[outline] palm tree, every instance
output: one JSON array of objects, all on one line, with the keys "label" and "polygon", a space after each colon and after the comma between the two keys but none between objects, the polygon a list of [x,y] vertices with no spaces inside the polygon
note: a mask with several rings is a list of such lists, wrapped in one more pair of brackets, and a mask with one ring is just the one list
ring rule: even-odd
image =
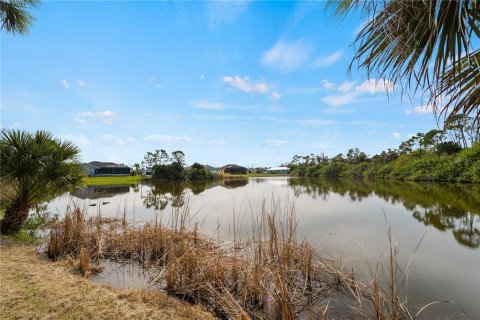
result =
[{"label": "palm tree", "polygon": [[429,103],[436,115],[443,115],[447,121],[456,115],[473,116],[478,124],[480,111],[480,51],[479,47],[480,35],[480,2],[475,0],[452,1],[434,0],[365,0],[329,1],[328,7],[333,7],[336,14],[342,17],[353,11],[358,10],[367,17],[367,22],[354,41],[355,55],[350,66],[350,71],[354,62],[358,62],[358,67],[366,70],[369,77],[382,78],[389,80],[405,89],[413,89],[414,94],[419,88],[428,97]]},{"label": "palm tree", "polygon": [[28,33],[28,29],[31,25],[33,21],[33,17],[26,11],[30,7],[36,7],[40,1],[36,0],[0,0],[0,7],[1,29],[14,34],[18,34],[23,35]]},{"label": "palm tree", "polygon": [[7,232],[19,230],[28,216],[29,209],[36,204],[49,198],[62,193],[80,184],[84,174],[81,166],[78,161],[79,150],[71,141],[62,141],[53,137],[50,133],[43,131],[38,131],[34,134],[18,130],[2,130],[0,136],[0,194],[5,215],[1,224],[1,232]]}]

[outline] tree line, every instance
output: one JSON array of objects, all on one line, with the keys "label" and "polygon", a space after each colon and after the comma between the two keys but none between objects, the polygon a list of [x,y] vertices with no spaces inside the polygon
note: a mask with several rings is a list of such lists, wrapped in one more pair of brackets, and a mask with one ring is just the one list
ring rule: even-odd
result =
[{"label": "tree line", "polygon": [[435,129],[424,133],[418,133],[402,143],[395,149],[388,149],[371,157],[357,148],[349,149],[346,154],[341,153],[331,158],[323,154],[318,155],[312,154],[301,156],[296,154],[288,165],[293,175],[314,177],[319,176],[344,177],[389,178],[409,180],[442,181],[457,181],[480,182],[480,135],[478,126],[473,125],[474,121],[471,119],[472,125],[468,126],[464,124],[458,125],[453,123],[440,130]]}]

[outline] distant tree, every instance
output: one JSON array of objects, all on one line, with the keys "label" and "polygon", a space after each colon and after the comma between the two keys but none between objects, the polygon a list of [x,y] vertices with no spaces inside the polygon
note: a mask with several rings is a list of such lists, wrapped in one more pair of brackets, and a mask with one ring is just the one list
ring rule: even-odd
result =
[{"label": "distant tree", "polygon": [[185,154],[181,151],[177,150],[177,151],[172,152],[172,159],[174,163],[177,163],[182,165],[183,167],[185,163]]},{"label": "distant tree", "polygon": [[34,20],[32,16],[27,10],[30,8],[35,8],[39,4],[39,0],[0,0],[0,7],[1,29],[14,34],[18,34],[23,35],[28,34],[29,28],[32,24]]},{"label": "distant tree", "polygon": [[5,214],[1,226],[1,232],[18,231],[27,218],[29,210],[38,203],[56,195],[63,193],[81,184],[84,174],[83,170],[78,160],[79,150],[73,143],[56,139],[49,133],[45,131],[38,131],[33,134],[27,132],[15,130],[2,130],[0,138],[0,192],[2,205],[5,209]]}]

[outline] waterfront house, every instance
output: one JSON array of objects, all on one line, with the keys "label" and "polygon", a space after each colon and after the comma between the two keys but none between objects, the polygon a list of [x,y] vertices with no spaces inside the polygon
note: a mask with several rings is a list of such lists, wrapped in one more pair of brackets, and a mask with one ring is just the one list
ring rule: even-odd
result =
[{"label": "waterfront house", "polygon": [[227,164],[219,169],[219,173],[222,174],[245,174],[247,173],[247,169],[245,167],[234,164]]},{"label": "waterfront house", "polygon": [[271,167],[273,168],[266,169],[266,173],[271,174],[288,174],[289,172],[289,168],[287,167]]},{"label": "waterfront house", "polygon": [[123,164],[117,164],[112,162],[108,162],[92,161],[92,162],[81,164],[88,176],[126,176],[130,175],[130,171],[131,169],[127,166]]}]

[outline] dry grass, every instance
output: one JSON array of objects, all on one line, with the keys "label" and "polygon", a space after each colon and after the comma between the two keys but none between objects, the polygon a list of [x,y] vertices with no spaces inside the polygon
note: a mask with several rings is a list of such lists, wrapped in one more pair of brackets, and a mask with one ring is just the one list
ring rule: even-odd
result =
[{"label": "dry grass", "polygon": [[211,315],[199,307],[183,303],[160,292],[155,293],[138,290],[124,290],[93,283],[89,280],[74,274],[72,270],[72,264],[64,261],[51,262],[43,255],[36,252],[33,246],[15,242],[3,237],[0,240],[0,319],[175,319],[214,319]]},{"label": "dry grass", "polygon": [[250,233],[241,232],[246,226],[234,226],[235,236],[233,243],[215,241],[199,233],[195,223],[190,223],[188,207],[176,208],[167,222],[155,220],[139,226],[131,225],[125,221],[106,221],[100,217],[87,217],[79,208],[67,213],[64,219],[53,223],[46,249],[47,255],[51,258],[89,256],[91,269],[95,262],[104,259],[126,262],[134,262],[157,271],[150,282],[177,296],[203,305],[220,317],[234,319],[294,319],[300,317],[335,318],[342,313],[349,317],[372,319],[414,319],[399,297],[397,285],[397,247],[390,237],[390,260],[387,264],[388,288],[384,289],[383,281],[377,273],[372,272],[372,282],[365,284],[355,281],[352,273],[343,271],[341,267],[332,261],[324,259],[305,241],[297,242],[296,235],[297,222],[293,205],[283,205],[273,200],[264,202],[262,209],[254,214]]}]

